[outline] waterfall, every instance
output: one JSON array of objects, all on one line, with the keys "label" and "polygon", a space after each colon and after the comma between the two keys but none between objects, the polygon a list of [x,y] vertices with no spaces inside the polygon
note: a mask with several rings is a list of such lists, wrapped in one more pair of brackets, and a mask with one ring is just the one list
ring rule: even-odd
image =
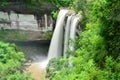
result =
[{"label": "waterfall", "polygon": [[52,58],[57,58],[62,55],[63,47],[62,48],[63,44],[62,46],[63,42],[63,29],[64,21],[66,16],[69,11],[70,10],[65,9],[64,9],[60,10],[60,11],[58,15],[56,26],[54,31],[53,36],[51,40],[51,41],[48,54],[48,59],[50,60]]},{"label": "waterfall", "polygon": [[[75,40],[76,33],[76,29],[80,19],[78,16],[74,16],[72,19],[71,27],[70,32],[70,37],[71,41],[73,41]],[[73,44],[69,44],[69,49],[72,51],[74,51],[74,45]],[[72,43],[74,42],[70,42]]]},{"label": "waterfall", "polygon": [[[70,45],[69,41],[70,39],[74,40],[76,35],[76,30],[78,29],[76,29],[80,19],[80,16],[76,15],[75,14],[70,12],[70,10],[64,9],[60,10],[60,11],[58,15],[56,26],[54,31],[53,36],[51,40],[51,41],[48,54],[48,60],[52,59],[53,58],[57,58],[61,56],[62,56],[62,53],[65,59],[66,57],[66,53],[69,48],[71,51],[74,51],[74,46],[72,45]],[[64,27],[65,17],[68,16],[67,19],[65,26],[65,33],[64,31]],[[63,34],[64,33],[66,34]]]}]

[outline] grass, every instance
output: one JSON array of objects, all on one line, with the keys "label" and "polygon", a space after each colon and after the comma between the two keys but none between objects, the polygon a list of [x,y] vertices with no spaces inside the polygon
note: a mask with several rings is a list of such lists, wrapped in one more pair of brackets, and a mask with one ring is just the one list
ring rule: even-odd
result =
[{"label": "grass", "polygon": [[22,34],[18,32],[20,31],[16,30],[7,30],[1,29],[0,32],[0,40],[6,41],[7,40],[12,40],[19,41],[24,40],[28,38],[28,34]]}]

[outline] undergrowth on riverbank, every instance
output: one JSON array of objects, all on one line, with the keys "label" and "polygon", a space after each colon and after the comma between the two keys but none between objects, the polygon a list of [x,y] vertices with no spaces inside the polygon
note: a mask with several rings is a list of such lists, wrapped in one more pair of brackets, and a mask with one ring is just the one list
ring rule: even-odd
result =
[{"label": "undergrowth on riverbank", "polygon": [[26,75],[22,73],[22,68],[24,61],[25,63],[25,58],[23,53],[18,51],[17,52],[17,47],[13,44],[5,43],[0,41],[0,80],[34,80],[29,76],[31,75],[27,74]]},{"label": "undergrowth on riverbank", "polygon": [[[120,51],[120,19],[119,21],[120,11],[119,12],[120,1],[118,0],[91,0],[90,5],[82,6],[85,7],[83,10],[77,8],[78,12],[84,10],[86,15],[85,14],[86,18],[85,26],[86,25],[85,29],[76,40],[76,49],[74,52],[70,53],[70,55],[74,54],[74,56],[70,57],[69,57],[66,59],[61,59],[50,61],[49,65],[48,66],[48,76],[50,79],[51,80],[119,80],[120,78],[120,55],[119,57]],[[77,6],[79,5],[81,1],[77,0],[75,0]],[[64,64],[68,63],[68,66],[64,65]],[[49,75],[49,74],[53,76],[51,78]],[[89,10],[85,8],[87,8],[88,6]],[[88,1],[86,0],[85,0],[86,2]],[[74,7],[75,8],[76,10],[76,7]]]},{"label": "undergrowth on riverbank", "polygon": [[28,38],[28,34],[23,33],[25,34],[20,33],[20,31],[18,30],[10,30],[0,29],[0,37],[1,39],[0,40],[5,41],[11,40],[18,41],[26,40]]}]

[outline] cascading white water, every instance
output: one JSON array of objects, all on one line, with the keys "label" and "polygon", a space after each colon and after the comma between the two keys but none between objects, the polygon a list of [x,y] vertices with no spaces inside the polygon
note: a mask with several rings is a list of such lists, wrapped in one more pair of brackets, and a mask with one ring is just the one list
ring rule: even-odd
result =
[{"label": "cascading white water", "polygon": [[[70,32],[70,38],[73,42],[75,39],[76,33],[76,29],[80,19],[81,18],[77,16],[73,16],[75,17],[72,17],[72,20]],[[74,45],[73,44],[69,44],[69,49],[72,51],[74,51]]]},{"label": "cascading white water", "polygon": [[66,9],[62,9],[62,11],[61,9],[58,15],[56,26],[54,31],[53,36],[51,40],[51,41],[48,54],[48,60],[49,60],[53,58],[57,58],[62,55],[63,48],[62,50],[63,47],[62,43],[63,45],[63,30],[64,20],[66,16],[66,14],[70,11]]},{"label": "cascading white water", "polygon": [[64,42],[64,50],[63,54],[64,58],[66,58],[66,54],[68,47],[68,43],[70,36],[69,38],[70,33],[70,29],[71,25],[70,27],[72,18],[73,15],[70,16],[68,16],[66,24],[65,29]]}]

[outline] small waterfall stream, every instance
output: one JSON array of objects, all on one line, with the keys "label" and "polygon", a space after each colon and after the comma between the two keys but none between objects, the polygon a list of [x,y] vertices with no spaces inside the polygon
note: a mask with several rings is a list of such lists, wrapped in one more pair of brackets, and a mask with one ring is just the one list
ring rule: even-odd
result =
[{"label": "small waterfall stream", "polygon": [[71,25],[70,27],[73,15],[70,16],[68,16],[66,24],[65,29],[64,42],[64,55],[63,53],[64,58],[66,58],[66,54],[68,47],[69,37],[70,39],[69,35],[70,37],[70,31]]},{"label": "small waterfall stream", "polygon": [[[70,30],[70,38],[73,42],[75,39],[77,26],[79,22],[80,18],[77,16],[73,16],[71,23],[72,21],[71,25]],[[73,44],[69,44],[69,49],[72,51],[74,51],[74,45]]]}]

